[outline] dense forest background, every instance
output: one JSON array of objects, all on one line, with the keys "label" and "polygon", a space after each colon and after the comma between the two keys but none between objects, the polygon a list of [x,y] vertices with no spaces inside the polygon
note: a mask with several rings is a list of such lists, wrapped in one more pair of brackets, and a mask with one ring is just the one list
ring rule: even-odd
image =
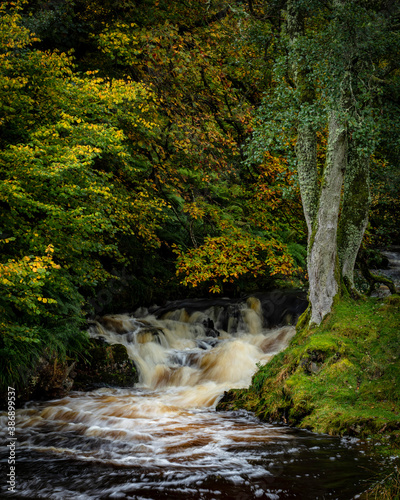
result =
[{"label": "dense forest background", "polygon": [[[0,246],[0,355],[4,367],[1,383],[22,382],[45,348],[63,357],[77,352],[86,344],[85,321],[89,317],[183,297],[216,294],[233,296],[281,286],[307,287],[307,233],[296,172],[297,92],[288,51],[284,2],[178,0],[106,1],[42,0],[0,3]],[[371,210],[362,248],[363,259],[370,257],[369,266],[381,265],[376,249],[400,243],[399,158],[400,63],[398,18],[391,18],[390,36],[367,29],[385,7],[385,2],[372,2],[360,29],[367,34],[356,43],[369,55],[374,72],[370,79],[360,69],[360,81],[367,82],[360,113],[371,148]],[[321,49],[309,43],[307,63],[318,86],[320,104],[334,76],[321,62],[324,39],[330,19],[329,2],[319,2],[320,6],[306,27]],[[318,138],[317,157],[321,173],[325,162],[328,131],[320,110],[315,109],[315,126]],[[361,280],[356,284],[362,292],[367,284]],[[315,1],[303,2],[315,10]]]}]

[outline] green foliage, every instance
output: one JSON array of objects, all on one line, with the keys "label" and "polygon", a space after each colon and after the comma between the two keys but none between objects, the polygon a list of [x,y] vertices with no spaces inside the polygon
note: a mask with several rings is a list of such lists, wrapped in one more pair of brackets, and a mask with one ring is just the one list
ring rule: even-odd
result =
[{"label": "green foliage", "polygon": [[[295,173],[295,127],[299,120],[312,121],[320,136],[319,165],[322,169],[326,147],[325,112],[328,100],[338,91],[333,76],[344,68],[328,66],[329,32],[324,7],[305,1],[318,14],[309,20],[301,51],[310,81],[318,81],[319,104],[294,109],[301,99],[288,71],[285,33],[281,29],[279,3],[250,5],[192,0],[185,2],[154,1],[35,0],[3,3],[0,7],[0,152],[1,264],[3,354],[16,366],[32,366],[46,345],[62,355],[74,349],[73,339],[81,339],[82,320],[87,314],[112,312],[188,293],[240,291],[298,279],[304,284],[306,231]],[[389,128],[398,115],[392,97],[397,95],[396,70],[389,75],[389,86],[379,84],[392,60],[387,49],[398,45],[395,30],[386,41],[382,35],[390,22],[369,11],[358,20],[359,4],[344,14],[366,28],[360,35],[360,55],[375,45],[372,81],[358,61],[357,99],[368,104],[371,114],[361,111],[368,137],[375,142],[374,120],[387,131],[387,142],[382,145],[376,172],[381,184],[375,226],[390,224],[387,209],[398,191],[389,191],[382,179],[389,170],[395,179],[396,154],[387,159],[399,136]],[[345,32],[338,41],[341,47],[348,42]]]},{"label": "green foliage", "polygon": [[387,247],[391,244],[400,244],[400,225],[398,217],[400,212],[399,202],[400,204],[400,174],[398,166],[400,159],[400,152],[398,148],[394,148],[385,143],[377,155],[373,157],[371,175],[372,207],[368,231],[369,241],[368,239],[369,246]]},{"label": "green foliage", "polygon": [[[66,274],[53,259],[53,248],[50,244],[44,256],[26,256],[20,260],[10,259],[4,264],[0,264],[0,312],[1,316],[0,329],[0,356],[2,369],[0,375],[0,387],[15,386],[20,387],[25,383],[30,372],[38,361],[41,354],[45,352],[50,355],[56,353],[63,360],[67,353],[77,353],[86,344],[87,336],[83,331],[83,323],[80,312],[82,304],[82,297],[71,283]],[[7,239],[0,242],[7,245]]]},{"label": "green foliage", "polygon": [[[159,248],[160,242],[156,234],[160,221],[167,216],[164,210],[166,203],[155,195],[153,187],[144,178],[145,159],[134,157],[125,134],[152,135],[155,126],[148,118],[155,99],[143,85],[121,80],[106,81],[91,73],[80,75],[74,74],[71,56],[56,52],[46,53],[32,47],[35,37],[20,25],[20,16],[17,11],[6,12],[3,5],[0,29],[4,49],[0,55],[0,91],[2,106],[0,113],[1,144],[0,155],[0,201],[2,209],[2,257],[0,264],[2,324],[1,329],[2,385],[21,385],[44,351],[62,357],[79,349],[86,337],[82,330],[87,305],[84,300],[112,276],[105,266],[108,258],[125,265],[129,260],[120,244],[121,236],[127,234],[136,239],[141,249]],[[122,120],[125,132],[120,127]]]},{"label": "green foliage", "polygon": [[[189,260],[209,237],[232,238],[225,228],[225,218],[248,239],[262,236],[264,246],[276,241],[281,245],[285,243],[280,236],[288,222],[275,223],[275,212],[283,213],[293,227],[304,237],[298,191],[288,188],[291,182],[285,173],[286,163],[279,157],[266,156],[261,165],[252,164],[250,168],[242,166],[243,146],[252,129],[252,110],[260,98],[264,71],[271,62],[259,55],[259,42],[250,35],[251,20],[242,7],[207,5],[198,0],[192,0],[185,6],[162,2],[146,2],[146,8],[133,2],[121,3],[119,9],[109,2],[65,2],[62,10],[57,2],[36,1],[23,6],[23,25],[36,32],[42,40],[34,39],[36,58],[65,57],[63,85],[59,85],[65,101],[57,93],[49,92],[56,99],[51,108],[65,113],[47,140],[60,133],[58,145],[68,147],[82,146],[82,132],[87,139],[83,145],[93,149],[79,152],[86,155],[85,163],[95,174],[102,190],[113,182],[115,203],[104,216],[115,235],[129,228],[121,216],[111,227],[110,212],[126,206],[125,214],[132,211],[125,200],[134,194],[140,181],[143,193],[143,203],[139,208],[138,197],[134,204],[140,210],[135,224],[140,227],[139,235],[160,245],[160,251],[151,250],[154,264],[159,258],[169,262],[166,273],[161,276],[155,263],[156,285],[169,281],[174,288],[178,281],[170,275],[175,257],[171,251],[173,245],[178,244]],[[138,260],[136,247],[128,265],[130,271],[144,281],[150,280],[135,269]],[[74,47],[74,67],[71,56],[53,49],[64,50]],[[109,242],[107,255],[118,260],[118,249],[114,248],[114,257]],[[217,285],[219,271],[216,267],[211,284]],[[113,201],[103,196],[102,204],[113,205]],[[264,261],[264,278],[268,278],[268,266]],[[137,266],[141,269],[152,267],[145,262]],[[286,192],[290,195],[280,202],[280,194]],[[36,143],[42,145],[43,137],[38,135]],[[74,184],[81,189],[82,178]],[[159,225],[155,216],[160,207]],[[99,128],[96,132],[91,129],[92,124]]]},{"label": "green foliage", "polygon": [[[253,136],[247,151],[248,163],[260,161],[267,147],[273,154],[284,154],[290,168],[294,170],[297,165],[294,143],[300,126],[309,126],[319,134],[319,147],[325,147],[324,140],[330,110],[338,111],[347,130],[348,139],[359,154],[370,155],[375,152],[371,169],[373,203],[372,207],[371,230],[374,244],[385,244],[398,241],[398,226],[397,211],[393,210],[394,216],[389,216],[389,205],[397,205],[398,196],[399,122],[399,72],[398,55],[400,50],[398,24],[398,6],[390,6],[381,2],[338,2],[331,4],[311,1],[291,3],[304,19],[304,33],[293,41],[285,29],[271,25],[264,35],[268,40],[268,31],[273,31],[275,52],[271,74],[271,83],[265,90],[261,105],[258,110]],[[320,157],[318,163],[319,180],[322,178],[325,157]]]}]

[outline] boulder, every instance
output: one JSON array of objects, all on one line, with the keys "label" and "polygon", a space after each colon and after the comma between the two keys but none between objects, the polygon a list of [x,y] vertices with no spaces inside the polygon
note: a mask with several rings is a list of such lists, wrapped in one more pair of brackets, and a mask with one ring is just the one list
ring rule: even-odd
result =
[{"label": "boulder", "polygon": [[111,345],[107,344],[101,339],[91,339],[91,346],[84,360],[80,360],[75,366],[71,375],[74,379],[73,389],[85,391],[105,386],[112,387],[132,387],[138,380],[138,376],[137,371],[132,360],[129,359],[126,348],[122,344]]}]

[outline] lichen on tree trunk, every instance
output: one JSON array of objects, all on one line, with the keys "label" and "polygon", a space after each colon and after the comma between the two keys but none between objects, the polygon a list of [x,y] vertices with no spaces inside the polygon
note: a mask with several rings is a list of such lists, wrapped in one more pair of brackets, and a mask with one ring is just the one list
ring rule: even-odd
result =
[{"label": "lichen on tree trunk", "polygon": [[[299,123],[296,149],[298,174],[302,203],[308,230],[308,254],[309,296],[311,307],[310,322],[318,324],[322,321],[323,317],[330,312],[334,298],[339,291],[337,256],[337,227],[339,214],[343,173],[346,167],[347,147],[346,131],[338,111],[331,111],[329,123],[329,134],[327,160],[320,186],[318,180],[317,157],[317,137],[312,123]],[[290,40],[292,56],[292,71],[301,103],[307,105],[313,102],[316,94],[307,79],[307,70],[301,67],[298,40],[304,33],[304,13],[297,2],[289,0],[287,6],[287,29]]]},{"label": "lichen on tree trunk", "polygon": [[[302,203],[309,236],[311,235],[313,222],[317,214],[318,200],[317,144],[317,136],[313,125],[309,123],[299,123],[297,132],[298,134],[296,147],[297,165],[297,169]],[[303,59],[298,43],[300,38],[304,33],[304,10],[299,7],[298,3],[294,0],[288,0],[287,5],[287,31],[290,39],[291,55],[291,69],[298,93],[300,102],[305,105],[310,104],[315,100],[315,91],[312,83],[308,81],[308,72],[307,68],[302,67],[299,61]]]},{"label": "lichen on tree trunk", "polygon": [[[305,19],[308,14],[306,4],[295,0],[287,0],[286,27],[289,43],[290,70],[296,87],[297,98],[300,106],[296,151],[298,175],[303,208],[308,229],[308,250],[307,263],[309,279],[309,297],[310,305],[307,317],[311,323],[320,324],[324,317],[330,313],[336,296],[346,290],[356,297],[357,293],[354,284],[354,266],[368,220],[368,213],[370,204],[369,181],[369,169],[370,157],[351,140],[347,127],[350,116],[354,118],[354,88],[352,84],[356,59],[348,59],[344,45],[340,63],[345,62],[332,100],[327,102],[329,133],[325,168],[321,180],[319,180],[316,149],[317,139],[314,124],[306,108],[315,104],[316,98],[315,90],[306,56],[307,40],[305,33]],[[343,23],[344,10],[347,4],[344,0],[334,0],[336,30],[346,29]],[[350,150],[348,145],[350,139]]]},{"label": "lichen on tree trunk", "polygon": [[370,160],[369,156],[359,152],[354,144],[350,144],[348,159],[344,183],[343,201],[338,231],[338,252],[342,277],[349,292],[353,295],[358,295],[354,283],[354,269],[357,256],[368,221],[368,214],[371,201],[370,192],[369,172]]},{"label": "lichen on tree trunk", "polygon": [[335,296],[340,292],[340,279],[338,279],[337,233],[343,176],[347,161],[347,135],[345,126],[338,111],[331,111],[329,122],[329,133],[326,165],[324,170],[317,214],[313,224],[313,229],[309,244],[308,261],[309,285],[310,289],[309,298],[311,305],[311,316],[310,323],[320,324],[322,320],[331,310]]},{"label": "lichen on tree trunk", "polygon": [[308,125],[299,126],[296,151],[298,164],[298,169],[297,167],[303,209],[308,230],[309,237],[311,236],[313,223],[316,217],[318,208],[318,177],[316,165],[317,165],[317,139],[315,131]]}]

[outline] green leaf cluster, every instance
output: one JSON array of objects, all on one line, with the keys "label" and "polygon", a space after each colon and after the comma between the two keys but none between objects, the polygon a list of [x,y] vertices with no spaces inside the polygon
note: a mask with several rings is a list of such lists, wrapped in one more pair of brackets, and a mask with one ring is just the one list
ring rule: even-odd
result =
[{"label": "green leaf cluster", "polygon": [[129,264],[129,256],[120,240],[125,235],[135,239],[142,250],[159,247],[160,241],[156,233],[160,223],[166,216],[164,209],[166,202],[157,196],[144,174],[146,159],[134,156],[126,135],[151,136],[156,126],[151,120],[151,108],[154,104],[154,96],[144,85],[127,80],[106,81],[92,72],[76,73],[70,54],[43,51],[34,47],[35,36],[21,25],[21,15],[17,9],[7,11],[3,4],[1,9],[0,35],[3,49],[0,56],[0,201],[2,215],[0,275],[1,299],[0,352],[2,359],[2,384],[22,384],[45,349],[62,356],[74,351],[86,337],[82,322],[88,311],[86,299],[96,293],[96,289],[113,277],[108,265],[110,261],[121,266]]}]

